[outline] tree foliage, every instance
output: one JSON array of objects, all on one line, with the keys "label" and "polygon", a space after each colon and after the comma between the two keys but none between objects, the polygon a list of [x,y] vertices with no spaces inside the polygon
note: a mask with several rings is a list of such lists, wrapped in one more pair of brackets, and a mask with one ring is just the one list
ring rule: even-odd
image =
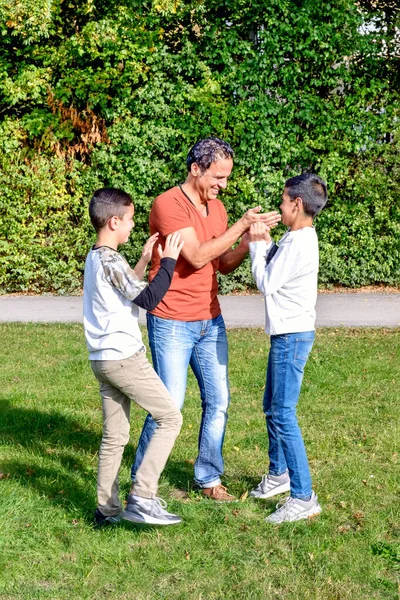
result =
[{"label": "tree foliage", "polygon": [[[93,238],[85,210],[92,190],[104,185],[121,187],[133,195],[136,208],[136,228],[133,242],[125,247],[127,258],[134,261],[148,233],[147,216],[154,196],[185,178],[184,159],[189,147],[200,138],[214,134],[231,142],[236,152],[234,172],[224,199],[232,223],[249,207],[260,203],[266,209],[277,208],[284,179],[303,171],[316,171],[329,182],[330,203],[316,221],[321,243],[321,283],[355,286],[375,283],[400,284],[400,217],[397,189],[399,182],[399,122],[398,95],[400,66],[399,11],[394,0],[338,0],[322,4],[314,0],[191,0],[124,1],[120,0],[0,0],[1,41],[0,50],[0,265],[0,282],[4,291],[27,290],[69,292],[79,289],[84,258]],[[231,276],[220,279],[223,291],[242,289],[252,283],[247,262]]]}]

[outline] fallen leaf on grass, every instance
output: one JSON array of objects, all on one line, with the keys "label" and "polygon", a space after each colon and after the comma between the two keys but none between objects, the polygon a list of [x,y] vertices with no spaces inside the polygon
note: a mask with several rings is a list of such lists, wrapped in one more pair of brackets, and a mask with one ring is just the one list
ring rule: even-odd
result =
[{"label": "fallen leaf on grass", "polygon": [[352,528],[350,524],[344,524],[346,525],[339,526],[338,529],[339,533],[345,533],[349,532]]},{"label": "fallen leaf on grass", "polygon": [[248,495],[248,491],[246,490],[240,497],[240,501],[245,501],[247,499]]},{"label": "fallen leaf on grass", "polygon": [[353,514],[353,518],[355,519],[358,524],[360,524],[364,518],[364,516],[361,512],[357,512]]}]

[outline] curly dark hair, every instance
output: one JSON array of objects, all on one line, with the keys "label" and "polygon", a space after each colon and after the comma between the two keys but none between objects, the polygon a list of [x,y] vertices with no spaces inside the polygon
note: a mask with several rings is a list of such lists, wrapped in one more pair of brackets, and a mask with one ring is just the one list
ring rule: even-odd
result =
[{"label": "curly dark hair", "polygon": [[217,137],[210,137],[199,141],[193,146],[189,152],[186,160],[186,164],[189,172],[193,163],[197,164],[202,172],[208,169],[212,163],[222,159],[230,158],[233,159],[234,155],[233,149],[228,143]]}]

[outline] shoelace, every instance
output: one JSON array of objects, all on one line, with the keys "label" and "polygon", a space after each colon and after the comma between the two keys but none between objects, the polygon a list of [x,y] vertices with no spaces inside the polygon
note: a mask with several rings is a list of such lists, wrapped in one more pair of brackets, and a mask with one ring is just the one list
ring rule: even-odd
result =
[{"label": "shoelace", "polygon": [[[271,478],[272,477],[268,474],[267,474],[263,476],[258,488],[262,493],[266,493],[270,491],[274,486],[274,483]],[[277,485],[276,481],[275,485]]]},{"label": "shoelace", "polygon": [[167,506],[167,502],[161,498],[159,497],[154,497],[152,498],[154,502],[151,513],[155,514],[159,513],[165,510]]},{"label": "shoelace", "polygon": [[293,507],[294,506],[290,506],[294,501],[295,499],[290,496],[280,500],[276,505],[276,507],[277,511],[282,512],[286,511],[286,510],[290,512]]},{"label": "shoelace", "polygon": [[270,478],[269,474],[262,476],[262,480],[260,486],[262,492],[264,493],[268,492],[270,488],[269,485]]}]

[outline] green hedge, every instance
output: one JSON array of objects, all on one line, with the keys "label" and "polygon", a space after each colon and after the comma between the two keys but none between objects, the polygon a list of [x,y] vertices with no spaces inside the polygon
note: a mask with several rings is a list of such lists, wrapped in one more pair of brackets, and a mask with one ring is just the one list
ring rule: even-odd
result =
[{"label": "green hedge", "polygon": [[[248,208],[259,203],[266,209],[278,207],[284,179],[303,171],[315,171],[328,180],[330,201],[316,222],[321,248],[320,285],[342,284],[353,287],[371,284],[400,285],[399,132],[398,96],[400,65],[396,27],[399,23],[399,10],[392,1],[358,2],[343,0],[322,5],[317,1],[280,0],[247,2],[240,0],[182,2],[169,0],[153,2],[31,0],[18,3],[0,2],[0,18],[3,24],[0,56],[0,284],[2,293],[24,291],[68,293],[80,291],[84,258],[94,238],[87,216],[87,205],[93,190],[103,185],[121,187],[133,195],[136,207],[136,227],[132,241],[123,248],[128,260],[135,261],[148,234],[147,216],[154,196],[185,178],[184,160],[189,146],[202,137],[215,134],[231,142],[236,152],[234,173],[223,198],[232,223]],[[223,293],[253,286],[247,261],[235,273],[220,279]]]}]

